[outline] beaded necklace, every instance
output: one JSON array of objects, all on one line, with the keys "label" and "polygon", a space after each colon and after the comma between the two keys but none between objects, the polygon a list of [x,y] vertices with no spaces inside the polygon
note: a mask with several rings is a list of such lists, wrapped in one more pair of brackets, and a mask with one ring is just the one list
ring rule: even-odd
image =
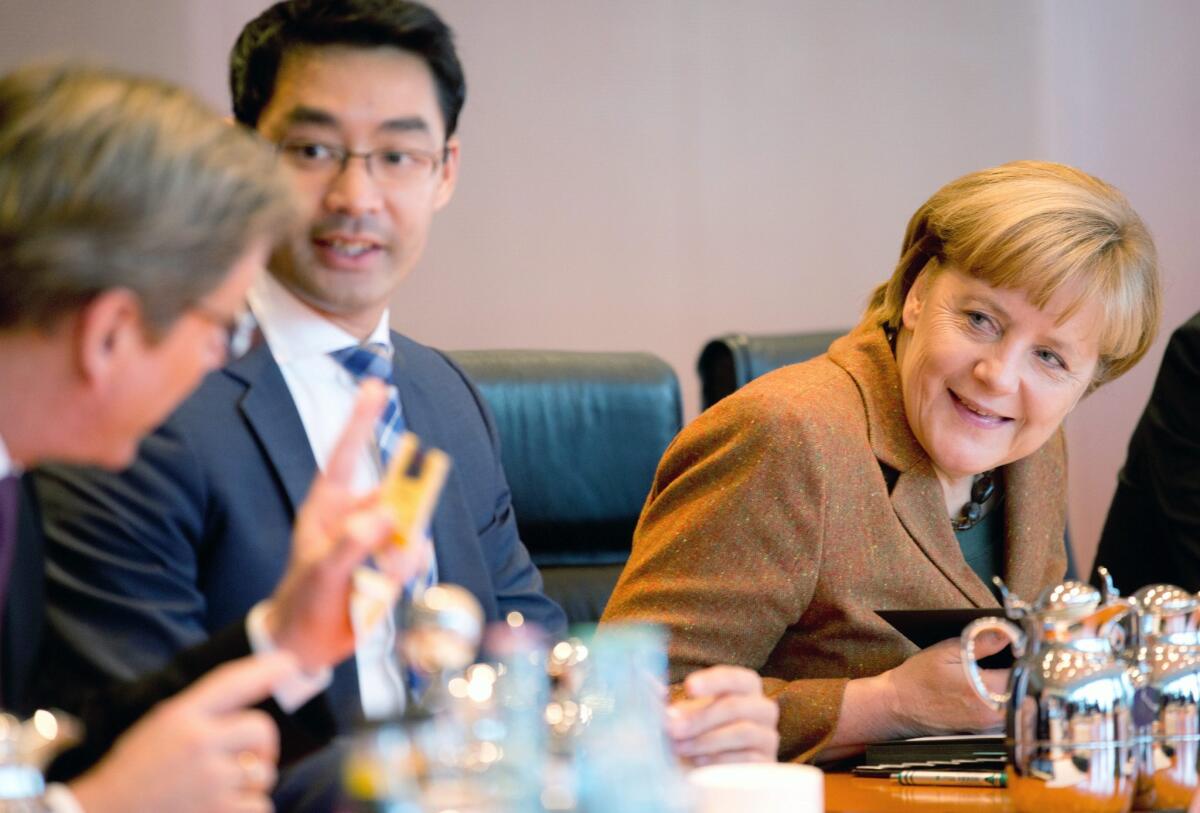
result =
[{"label": "beaded necklace", "polygon": [[970,529],[980,522],[984,515],[983,507],[992,497],[995,493],[996,488],[993,469],[981,474],[972,484],[970,500],[963,508],[959,516],[950,520],[954,531],[964,531]]}]

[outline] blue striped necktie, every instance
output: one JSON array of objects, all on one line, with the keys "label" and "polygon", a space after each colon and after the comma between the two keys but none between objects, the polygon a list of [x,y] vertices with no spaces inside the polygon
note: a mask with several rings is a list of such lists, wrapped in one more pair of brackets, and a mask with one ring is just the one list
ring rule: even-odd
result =
[{"label": "blue striped necktie", "polygon": [[[331,356],[341,364],[359,381],[366,377],[380,378],[389,388],[389,400],[375,426],[381,465],[380,476],[384,476],[398,438],[405,432],[406,426],[393,376],[392,346],[379,342],[373,342],[365,345],[358,345],[331,352]],[[437,564],[435,559],[426,578],[422,580],[424,588],[437,582]]]},{"label": "blue striped necktie", "polygon": [[359,382],[368,377],[378,378],[388,386],[388,401],[377,422],[375,432],[382,466],[380,471],[385,471],[397,440],[403,433],[406,427],[393,375],[392,347],[381,342],[373,342],[365,345],[357,345],[334,351],[330,355],[337,361]]}]

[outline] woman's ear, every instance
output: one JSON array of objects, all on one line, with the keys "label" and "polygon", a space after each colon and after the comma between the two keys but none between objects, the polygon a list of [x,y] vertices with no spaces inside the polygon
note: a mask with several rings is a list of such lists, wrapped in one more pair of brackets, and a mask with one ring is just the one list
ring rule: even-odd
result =
[{"label": "woman's ear", "polygon": [[927,293],[928,282],[931,275],[928,264],[917,276],[906,295],[902,315],[902,325],[910,331],[914,329],[921,314]]},{"label": "woman's ear", "polygon": [[146,341],[140,300],[132,291],[118,288],[105,291],[96,296],[79,311],[75,327],[75,353],[77,369],[87,385],[105,390],[114,372],[124,367],[132,352],[144,349]]}]

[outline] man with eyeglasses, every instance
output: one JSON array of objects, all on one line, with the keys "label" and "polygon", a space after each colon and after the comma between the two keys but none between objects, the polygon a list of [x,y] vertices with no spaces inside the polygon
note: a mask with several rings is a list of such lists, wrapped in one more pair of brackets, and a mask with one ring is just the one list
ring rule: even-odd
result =
[{"label": "man with eyeglasses", "polygon": [[[159,666],[176,651],[204,639],[271,593],[284,570],[294,516],[352,409],[360,375],[372,367],[386,378],[393,405],[379,437],[391,437],[401,425],[451,455],[452,470],[428,534],[435,555],[431,572],[421,579],[464,585],[479,599],[490,622],[514,612],[558,635],[565,629],[564,614],[541,592],[542,581],[517,534],[493,423],[474,387],[447,357],[388,329],[388,303],[423,251],[434,214],[451,199],[458,173],[459,143],[454,131],[466,89],[449,28],[426,6],[396,0],[291,0],[272,6],[245,27],[232,52],[231,79],[235,118],[273,144],[291,179],[301,224],[273,254],[246,296],[258,333],[256,346],[212,376],[143,445],[133,466],[121,475],[59,467],[38,477],[50,558],[49,597],[69,661],[54,674],[82,682],[135,675]],[[403,709],[406,676],[395,660],[393,618],[368,632],[356,626],[356,655],[334,671],[326,698],[343,732],[360,718],[387,718]],[[389,448],[383,443],[356,461],[355,482],[365,488],[378,483]],[[227,320],[231,340],[242,334]]]},{"label": "man with eyeglasses", "polygon": [[[302,710],[288,699],[310,694],[321,673],[354,651],[348,606],[355,568],[371,553],[393,583],[402,583],[423,567],[419,550],[394,549],[390,513],[351,485],[352,464],[366,446],[386,396],[379,384],[366,385],[328,465],[309,493],[286,544],[290,555],[280,584],[261,596],[248,620],[240,616],[137,680],[82,686],[69,678],[53,685],[37,661],[38,652],[59,655],[63,648],[46,627],[44,562],[35,501],[21,487],[20,470],[56,460],[114,468],[128,464],[140,438],[155,427],[210,371],[225,363],[245,294],[273,242],[291,221],[290,190],[270,149],[222,120],[192,96],[166,83],[99,69],[50,63],[0,76],[0,410],[0,708],[24,716],[40,705],[73,705],[85,725],[83,743],[54,761],[49,776],[71,784],[50,786],[46,802],[57,813],[152,813],[267,809],[281,736],[265,711],[243,708],[267,698],[291,758],[328,736],[329,718],[315,705]],[[0,798],[37,793],[37,782],[6,764]],[[134,640],[155,630],[134,625],[123,633]],[[66,572],[50,565],[51,586]],[[78,585],[85,591],[93,581],[85,570]]]}]

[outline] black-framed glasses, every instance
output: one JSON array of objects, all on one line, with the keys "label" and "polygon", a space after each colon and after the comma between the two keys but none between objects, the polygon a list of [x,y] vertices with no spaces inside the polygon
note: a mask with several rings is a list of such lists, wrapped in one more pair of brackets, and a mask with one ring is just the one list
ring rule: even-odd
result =
[{"label": "black-framed glasses", "polygon": [[251,311],[247,308],[234,315],[223,313],[204,302],[195,302],[189,307],[195,314],[206,321],[221,328],[225,334],[226,361],[232,361],[244,355],[251,347],[257,327],[257,322]]},{"label": "black-framed glasses", "polygon": [[432,177],[445,159],[446,153],[407,148],[382,147],[366,151],[352,151],[343,146],[304,139],[285,139],[276,145],[279,152],[290,166],[301,172],[327,178],[331,178],[343,172],[351,158],[363,158],[368,174],[378,182],[392,186],[401,187],[425,181]]}]

